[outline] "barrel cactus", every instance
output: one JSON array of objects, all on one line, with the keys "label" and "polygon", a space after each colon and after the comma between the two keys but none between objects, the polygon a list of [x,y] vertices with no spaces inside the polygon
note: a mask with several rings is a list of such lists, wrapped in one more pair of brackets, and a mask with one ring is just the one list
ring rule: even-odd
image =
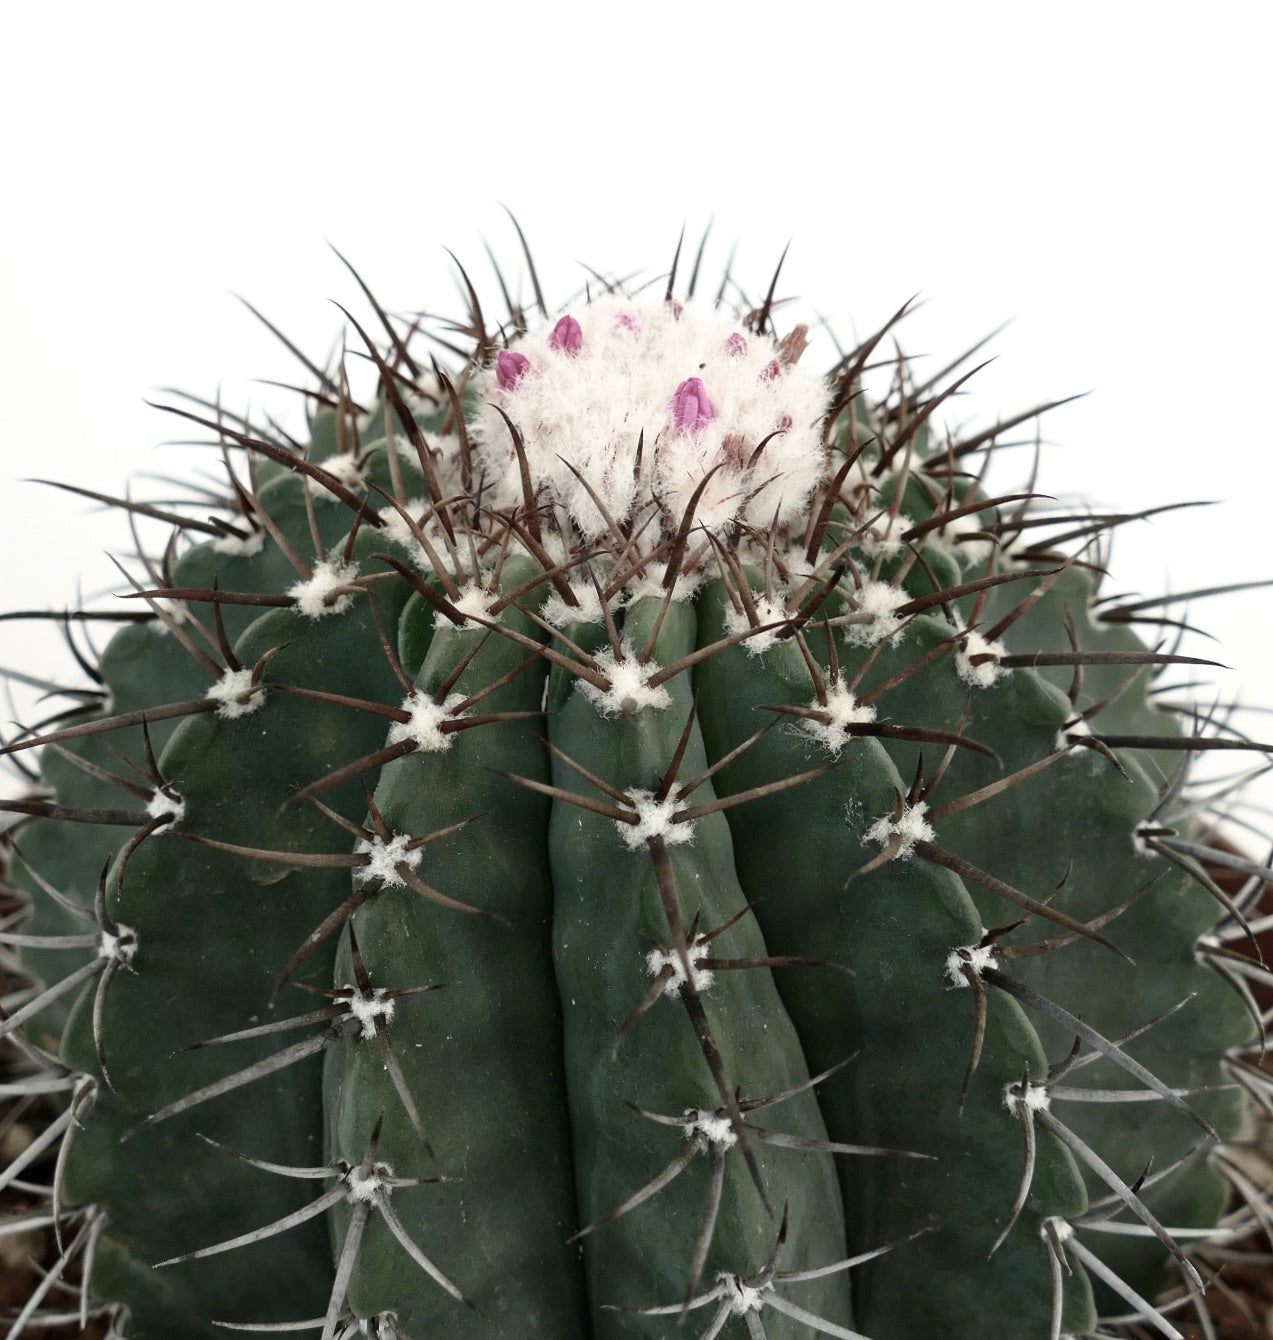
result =
[{"label": "barrel cactus", "polygon": [[1208,1252],[1241,1236],[1259,1207],[1235,1159],[1263,1093],[1253,925],[1263,868],[1216,849],[1191,763],[1203,750],[1258,747],[1185,704],[1162,605],[1100,595],[1106,536],[1125,519],[986,484],[986,465],[1032,412],[963,438],[942,428],[963,369],[924,381],[899,358],[877,394],[890,325],[818,375],[776,301],[703,303],[675,268],[654,289],[604,283],[555,312],[540,297],[489,324],[470,285],[467,316],[429,332],[373,307],[382,335],[349,318],[378,389],[357,398],[343,368],[310,368],[307,442],[192,401],[165,406],[211,431],[228,472],[222,497],[117,507],[171,525],[171,542],[135,568],[109,617],[120,623],[64,712],[14,733],[3,751],[28,780],[7,804],[6,884],[26,905],[0,936],[32,984],[4,1005],[17,1096],[46,1123],[3,1176],[54,1240],[48,1268],[9,1335],[67,1318],[139,1340],[279,1333],[619,1340],[1092,1336],[1128,1322],[1174,1337],[1214,1273]]}]

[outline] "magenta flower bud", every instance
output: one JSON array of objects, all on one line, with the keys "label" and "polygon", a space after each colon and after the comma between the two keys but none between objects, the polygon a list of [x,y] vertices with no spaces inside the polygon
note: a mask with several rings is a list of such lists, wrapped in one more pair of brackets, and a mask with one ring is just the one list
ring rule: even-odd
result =
[{"label": "magenta flower bud", "polygon": [[781,367],[778,359],[772,359],[762,370],[760,374],[761,381],[772,381],[781,375]]},{"label": "magenta flower bud", "polygon": [[615,328],[626,332],[633,336],[641,334],[641,324],[630,314],[623,313],[616,317],[614,323]]},{"label": "magenta flower bud", "polygon": [[582,341],[582,332],[579,322],[573,317],[568,315],[560,318],[549,335],[548,343],[550,348],[574,356],[580,352]]},{"label": "magenta flower bud", "polygon": [[703,380],[692,376],[677,387],[670,403],[670,409],[674,423],[681,432],[693,435],[698,433],[715,418],[716,411],[707,395]]},{"label": "magenta flower bud", "polygon": [[498,385],[506,391],[514,390],[519,382],[531,369],[530,361],[524,354],[508,350],[501,350],[496,357],[496,374]]},{"label": "magenta flower bud", "polygon": [[732,332],[726,342],[726,350],[730,357],[741,357],[745,355],[748,347],[746,339],[741,333]]}]

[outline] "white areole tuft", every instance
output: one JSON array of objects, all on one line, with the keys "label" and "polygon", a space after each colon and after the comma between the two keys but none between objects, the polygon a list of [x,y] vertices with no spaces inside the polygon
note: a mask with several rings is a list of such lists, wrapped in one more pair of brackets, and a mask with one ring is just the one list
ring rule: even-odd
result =
[{"label": "white areole tuft", "polygon": [[378,878],[385,887],[402,887],[405,882],[398,870],[399,864],[405,864],[409,870],[415,870],[421,864],[423,853],[419,848],[412,850],[408,847],[411,839],[407,834],[394,833],[391,839],[387,842],[377,834],[373,839],[359,839],[355,846],[355,854],[368,856],[367,864],[354,872],[354,878],[360,884]]},{"label": "white areole tuft", "polygon": [[247,668],[227,669],[204,696],[217,704],[217,714],[224,719],[236,719],[254,712],[264,705],[265,693],[263,686],[254,684],[251,670]]},{"label": "white areole tuft", "polygon": [[623,655],[618,658],[608,649],[595,657],[598,668],[609,685],[603,689],[582,679],[577,681],[577,686],[604,717],[628,715],[647,708],[661,710],[671,705],[671,696],[666,688],[649,682],[662,668],[653,661],[640,662],[634,649],[625,641],[621,648]]},{"label": "white areole tuft", "polygon": [[694,826],[692,822],[675,823],[673,818],[678,802],[671,794],[660,801],[652,791],[630,787],[626,794],[637,816],[637,823],[633,824],[616,820],[616,826],[624,843],[632,850],[642,849],[651,838],[659,837],[668,845],[680,845],[692,841]]},{"label": "white areole tuft", "polygon": [[970,629],[965,632],[955,655],[956,670],[961,680],[971,688],[987,688],[1011,672],[1001,665],[1000,660],[1008,653],[1005,644],[1000,640],[989,641],[976,630]]},{"label": "white areole tuft", "polygon": [[841,680],[827,686],[825,706],[816,700],[809,704],[809,710],[827,718],[825,721],[812,717],[801,718],[800,725],[802,730],[825,746],[832,755],[838,755],[852,737],[851,726],[874,722],[877,714],[874,705],[860,703]]},{"label": "white areole tuft", "polygon": [[315,565],[312,576],[307,580],[295,584],[284,593],[296,602],[296,607],[304,616],[314,619],[344,612],[354,600],[353,592],[348,589],[358,575],[357,565],[329,559],[325,559]]},{"label": "white areole tuft", "polygon": [[856,621],[845,624],[845,636],[850,645],[869,647],[886,640],[895,646],[905,628],[905,617],[896,612],[912,599],[904,588],[882,581],[874,580],[864,583],[856,593],[853,612],[857,617]]},{"label": "white areole tuft", "polygon": [[449,749],[451,744],[450,733],[441,729],[443,723],[457,715],[455,710],[464,700],[464,695],[458,692],[449,695],[441,705],[426,694],[413,691],[402,703],[402,709],[410,715],[406,722],[394,722],[388,731],[387,744],[392,745],[410,741],[417,749],[426,752],[441,752]]},{"label": "white areole tuft", "polygon": [[917,842],[931,841],[936,834],[925,816],[928,808],[924,801],[918,801],[911,805],[905,805],[897,818],[889,816],[877,820],[863,835],[863,840],[875,842],[885,847],[894,842],[899,843],[892,859],[908,859],[913,853]]}]

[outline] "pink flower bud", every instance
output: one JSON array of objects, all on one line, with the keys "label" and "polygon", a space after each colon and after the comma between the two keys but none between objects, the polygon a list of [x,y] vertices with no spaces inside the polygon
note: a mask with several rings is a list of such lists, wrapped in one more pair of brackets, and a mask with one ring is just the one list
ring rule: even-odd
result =
[{"label": "pink flower bud", "polygon": [[615,329],[623,331],[635,337],[641,333],[640,323],[631,315],[624,313],[616,317],[614,323]]},{"label": "pink flower bud", "polygon": [[696,435],[715,418],[716,411],[707,395],[703,381],[695,376],[682,382],[676,389],[669,406],[675,425],[681,432]]},{"label": "pink flower bud", "polygon": [[496,374],[498,385],[506,391],[513,391],[519,382],[531,369],[530,361],[526,356],[518,352],[507,350],[501,350],[496,357]]},{"label": "pink flower bud", "polygon": [[781,373],[781,367],[778,359],[772,359],[762,370],[760,374],[761,381],[771,381],[777,378]]},{"label": "pink flower bud", "polygon": [[741,357],[745,355],[748,347],[746,339],[741,333],[732,332],[726,342],[726,350],[730,357]]},{"label": "pink flower bud", "polygon": [[573,317],[568,315],[560,318],[549,335],[548,344],[554,350],[573,356],[579,354],[582,343],[582,332],[579,322]]}]

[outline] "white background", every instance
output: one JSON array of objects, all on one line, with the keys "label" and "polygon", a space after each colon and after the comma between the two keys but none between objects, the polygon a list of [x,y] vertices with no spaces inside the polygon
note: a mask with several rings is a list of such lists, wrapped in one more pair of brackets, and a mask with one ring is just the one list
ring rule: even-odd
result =
[{"label": "white background", "polygon": [[[116,493],[133,471],[184,472],[191,458],[176,421],[144,405],[167,385],[296,418],[291,398],[251,378],[303,381],[300,367],[230,294],[242,293],[321,362],[341,328],[333,298],[363,314],[356,286],[327,247],[339,246],[390,308],[458,311],[449,246],[498,305],[481,239],[516,273],[516,239],[500,202],[517,212],[553,300],[582,282],[581,261],[609,271],[665,269],[682,224],[694,240],[714,218],[715,268],[737,241],[737,273],[758,291],[790,239],[782,292],[801,296],[848,338],[878,326],[913,293],[925,300],[901,338],[935,368],[1011,317],[956,417],[979,422],[1076,391],[1090,395],[1049,415],[1042,489],[1132,508],[1203,497],[1224,502],[1124,528],[1115,549],[1115,589],[1154,593],[1272,575],[1268,393],[1273,354],[1268,178],[1270,6],[1217,0],[1207,6],[1079,0],[1055,6],[1014,3],[666,4],[432,3],[119,4],[11,6],[2,29],[0,267],[0,609],[66,605],[113,582],[101,551],[129,545],[121,524],[82,501],[21,480],[40,475]],[[1191,612],[1220,637],[1216,696],[1273,705],[1273,594],[1258,591],[1205,602]],[[77,679],[54,635],[29,623],[0,623],[0,666]],[[1273,719],[1250,718],[1251,728],[1273,736]]]}]

